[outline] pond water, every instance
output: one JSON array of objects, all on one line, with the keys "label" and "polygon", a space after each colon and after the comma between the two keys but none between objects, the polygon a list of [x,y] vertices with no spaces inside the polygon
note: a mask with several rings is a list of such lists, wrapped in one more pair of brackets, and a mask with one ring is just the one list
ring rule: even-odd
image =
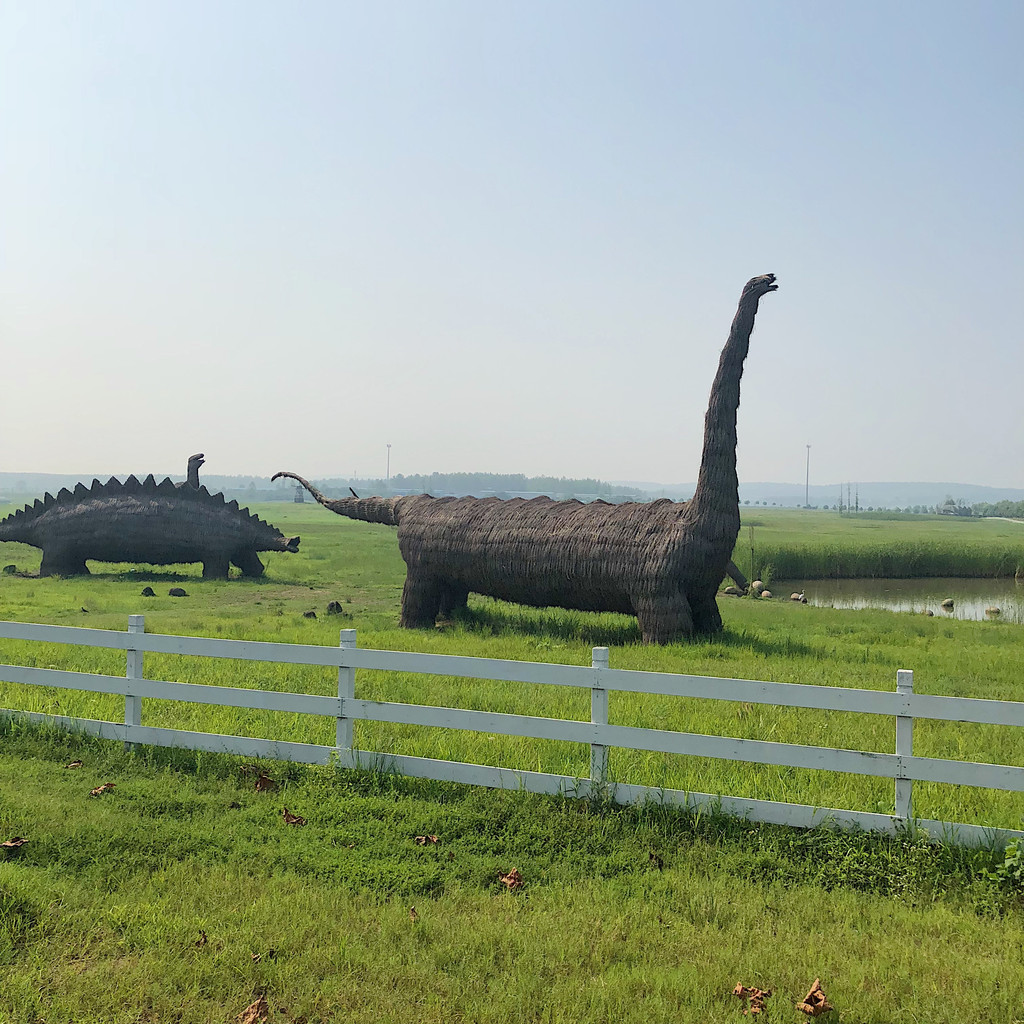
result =
[{"label": "pond water", "polygon": [[[850,609],[878,608],[901,612],[918,612],[930,611],[937,617],[977,620],[996,620],[1024,624],[1024,584],[1018,584],[1012,579],[983,579],[930,578],[926,579],[853,579],[796,581],[772,581],[771,589],[779,598],[788,598],[792,592],[803,592],[809,605]],[[945,599],[953,599],[953,609],[941,607]],[[988,608],[1000,608],[999,615],[987,613]]]}]

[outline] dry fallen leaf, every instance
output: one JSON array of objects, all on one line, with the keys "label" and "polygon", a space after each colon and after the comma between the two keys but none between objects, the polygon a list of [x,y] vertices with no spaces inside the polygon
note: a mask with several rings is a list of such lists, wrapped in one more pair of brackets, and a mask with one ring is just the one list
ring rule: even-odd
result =
[{"label": "dry fallen leaf", "polygon": [[262,772],[257,779],[255,785],[255,792],[273,791],[277,789],[278,783],[267,775]]},{"label": "dry fallen leaf", "polygon": [[251,958],[252,962],[257,963],[261,962],[262,957],[262,953],[258,952],[251,953]]},{"label": "dry fallen leaf", "polygon": [[251,1004],[241,1013],[236,1016],[240,1024],[265,1024],[270,1013],[270,1009],[265,996],[261,996]]},{"label": "dry fallen leaf", "polygon": [[525,882],[517,869],[513,867],[508,874],[500,874],[498,879],[511,891],[521,888]]},{"label": "dry fallen leaf", "polygon": [[79,768],[83,766],[83,762],[80,760],[75,760],[63,766],[67,769],[75,769]]},{"label": "dry fallen leaf", "polygon": [[3,848],[14,849],[19,848],[28,841],[25,837],[16,836],[0,844]]},{"label": "dry fallen leaf", "polygon": [[115,783],[105,783],[90,791],[90,796],[98,796],[105,792],[115,788]]},{"label": "dry fallen leaf", "polygon": [[818,1016],[829,1012],[835,1008],[828,1001],[821,987],[820,979],[816,978],[804,1000],[796,1005],[797,1009],[810,1016]]},{"label": "dry fallen leaf", "polygon": [[307,820],[303,817],[292,813],[285,807],[283,810],[284,823],[291,825],[304,826]]},{"label": "dry fallen leaf", "polygon": [[772,995],[772,990],[764,990],[754,987],[747,987],[738,982],[732,993],[748,1004],[742,1014],[759,1014],[766,1011],[765,1000]]},{"label": "dry fallen leaf", "polygon": [[414,922],[418,920],[419,916],[414,906],[409,907],[409,916],[411,921]]},{"label": "dry fallen leaf", "polygon": [[415,842],[419,845],[424,846],[430,844],[435,845],[439,843],[439,837],[436,835],[426,835],[422,836],[415,836]]}]

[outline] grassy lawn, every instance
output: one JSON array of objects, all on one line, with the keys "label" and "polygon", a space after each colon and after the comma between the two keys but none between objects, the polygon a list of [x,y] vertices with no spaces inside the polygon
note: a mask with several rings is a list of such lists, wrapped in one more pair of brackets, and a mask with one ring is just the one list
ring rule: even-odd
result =
[{"label": "grassy lawn", "polygon": [[[19,834],[29,841],[0,861],[0,1021],[230,1021],[264,993],[272,1021],[701,1021],[742,1019],[735,983],[773,989],[767,1020],[802,1020],[793,1006],[818,975],[841,1021],[1024,1021],[1022,889],[1002,871],[1002,853],[947,849],[913,841],[794,831],[646,809],[627,810],[326,769],[263,764],[278,788],[259,793],[236,759],[154,750],[125,753],[119,745],[8,726],[0,736],[0,842]],[[91,578],[62,580],[0,575],[0,618],[124,629],[129,614],[145,612],[147,631],[336,644],[339,628],[357,627],[361,646],[588,665],[592,645],[611,645],[611,666],[891,690],[897,668],[913,668],[918,691],[1021,700],[1020,627],[1005,623],[944,621],[879,612],[845,612],[780,602],[722,601],[725,634],[697,644],[644,647],[629,617],[526,609],[474,598],[467,618],[428,632],[396,628],[404,570],[391,529],[346,521],[316,507],[287,504],[258,509],[288,534],[302,533],[301,553],[269,555],[263,581],[202,581],[195,566],[148,573],[129,566],[95,566]],[[891,719],[623,694],[611,697],[611,721],[756,738],[892,751]],[[892,782],[613,750],[612,774],[621,781],[890,812]],[[588,768],[583,746],[357,722],[359,747],[582,775]],[[388,673],[359,673],[357,696],[588,719],[586,692]],[[334,723],[324,719],[147,701],[142,723],[330,743]],[[329,671],[146,656],[146,676],[329,694],[337,684]],[[922,816],[1020,828],[1024,803],[1017,795],[918,784],[914,804]],[[1020,743],[1008,728],[919,722],[915,753],[1021,764]],[[124,707],[118,699],[0,683],[0,706],[118,720]],[[124,654],[0,641],[0,661],[124,673]],[[0,562],[30,571],[40,560],[36,549],[3,543]],[[762,512],[754,537],[806,514]],[[510,891],[498,877],[516,867],[523,889]],[[307,818],[304,826],[285,824],[282,808]],[[342,601],[345,616],[325,615],[329,600]],[[985,526],[940,520],[935,529]],[[116,787],[94,798],[88,792],[105,781]],[[188,598],[168,597],[169,586],[184,586]]]}]

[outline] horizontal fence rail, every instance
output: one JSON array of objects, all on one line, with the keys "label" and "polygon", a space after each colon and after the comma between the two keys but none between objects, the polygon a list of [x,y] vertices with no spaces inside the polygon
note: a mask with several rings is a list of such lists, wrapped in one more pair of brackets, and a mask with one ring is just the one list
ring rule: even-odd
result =
[{"label": "horizontal fence rail", "polygon": [[[934,836],[969,844],[1005,841],[1024,832],[913,818],[912,785],[915,780],[1024,792],[1023,767],[913,756],[911,747],[915,718],[1024,727],[1024,702],[913,694],[913,672],[899,670],[895,692],[610,669],[607,648],[594,648],[591,667],[456,656],[359,649],[355,630],[341,630],[339,647],[150,634],[144,632],[144,616],[132,615],[127,632],[29,623],[0,622],[0,638],[126,651],[126,674],[117,676],[0,663],[0,681],[124,696],[124,724],[0,708],[0,713],[115,740],[311,763],[394,770],[411,776],[544,793],[603,794],[618,803],[663,801],[695,809],[713,807],[751,820],[810,827],[827,823],[894,833],[913,824]],[[894,811],[891,815],[680,791],[608,781],[608,753],[612,747],[889,778],[894,779]],[[895,752],[874,752],[717,736],[611,724],[608,719],[608,691],[698,698],[888,716],[895,720]],[[591,747],[589,779],[356,749],[352,725],[360,720],[580,743]],[[354,696],[357,669],[585,688],[591,690],[591,722],[363,699]],[[330,746],[142,726],[142,700],[172,701],[323,716],[336,719],[336,744]],[[147,653],[334,668],[339,672],[337,696],[188,683],[143,678],[143,657]]]}]

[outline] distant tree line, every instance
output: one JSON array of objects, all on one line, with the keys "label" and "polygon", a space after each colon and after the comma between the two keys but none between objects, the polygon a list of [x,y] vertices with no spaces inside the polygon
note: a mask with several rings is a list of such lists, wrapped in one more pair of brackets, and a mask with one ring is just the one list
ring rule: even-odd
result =
[{"label": "distant tree line", "polygon": [[329,495],[346,493],[350,486],[360,494],[409,493],[426,493],[434,495],[469,495],[494,494],[498,496],[527,493],[536,493],[554,497],[575,495],[597,497],[607,500],[646,500],[647,495],[640,489],[616,485],[592,478],[573,478],[542,476],[532,477],[521,474],[470,473],[436,473],[428,474],[397,474],[389,479],[326,479],[317,481],[317,486]]},{"label": "distant tree line", "polygon": [[975,503],[972,507],[973,514],[977,516],[994,516],[1016,518],[1024,518],[1024,501],[1002,500],[994,503]]}]

